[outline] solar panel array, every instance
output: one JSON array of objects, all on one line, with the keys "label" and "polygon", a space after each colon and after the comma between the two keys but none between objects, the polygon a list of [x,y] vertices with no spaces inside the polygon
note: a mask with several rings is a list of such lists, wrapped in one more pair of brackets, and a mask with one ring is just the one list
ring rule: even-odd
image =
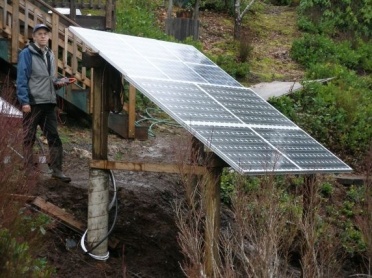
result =
[{"label": "solar panel array", "polygon": [[108,62],[121,72],[126,79],[196,137],[216,154],[237,171],[243,174],[290,173],[350,172],[352,169],[297,126],[253,91],[243,86],[225,72],[193,46],[88,29],[77,27],[69,27],[70,31],[78,37]]}]

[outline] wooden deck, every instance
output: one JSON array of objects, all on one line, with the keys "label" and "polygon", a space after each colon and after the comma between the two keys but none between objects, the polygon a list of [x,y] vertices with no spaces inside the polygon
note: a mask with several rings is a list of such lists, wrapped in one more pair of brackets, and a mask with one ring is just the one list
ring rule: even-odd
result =
[{"label": "wooden deck", "polygon": [[[78,80],[75,85],[78,88],[89,92],[87,102],[88,111],[90,114],[90,97],[93,86],[92,81],[93,70],[82,66],[82,53],[87,50],[86,45],[67,30],[69,26],[81,26],[73,20],[57,11],[54,7],[63,6],[68,6],[69,1],[50,1],[47,3],[41,0],[0,0],[0,37],[2,41],[2,48],[7,48],[7,50],[2,49],[2,59],[11,64],[16,65],[19,51],[32,39],[32,30],[36,24],[43,23],[50,27],[52,31],[50,46],[57,60],[57,71],[60,76],[74,77]],[[86,0],[82,1],[72,1],[77,8],[104,9],[106,13],[106,28],[109,29],[113,27],[114,1],[110,0],[103,2],[100,0]]]}]

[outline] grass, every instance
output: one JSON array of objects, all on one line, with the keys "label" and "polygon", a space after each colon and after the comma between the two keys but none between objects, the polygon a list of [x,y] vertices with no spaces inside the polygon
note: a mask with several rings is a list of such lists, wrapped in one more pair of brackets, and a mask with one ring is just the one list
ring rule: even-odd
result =
[{"label": "grass", "polygon": [[264,13],[256,13],[245,19],[245,25],[249,26],[250,34],[253,38],[252,46],[253,48],[251,57],[254,57],[249,61],[251,72],[259,77],[263,81],[272,81],[276,79],[287,80],[291,80],[302,77],[303,73],[303,69],[296,63],[289,58],[289,51],[291,48],[292,42],[299,34],[296,23],[297,17],[295,8],[285,7],[277,7],[268,5],[263,8]]}]

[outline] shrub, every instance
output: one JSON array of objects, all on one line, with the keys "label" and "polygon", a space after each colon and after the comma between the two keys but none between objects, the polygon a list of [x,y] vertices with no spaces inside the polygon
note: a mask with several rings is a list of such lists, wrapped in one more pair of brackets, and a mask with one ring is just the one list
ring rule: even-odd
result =
[{"label": "shrub", "polygon": [[47,264],[45,258],[34,258],[32,255],[32,250],[27,242],[20,242],[11,234],[9,230],[5,229],[0,229],[0,269],[1,277],[36,277],[40,278],[45,277],[51,277],[55,273],[55,269]]},{"label": "shrub", "polygon": [[305,34],[302,38],[295,40],[292,45],[291,52],[291,57],[298,62],[306,67],[310,67],[314,64],[329,63],[335,63],[344,66],[349,69],[366,72],[370,72],[372,64],[372,49],[371,44],[360,39],[353,43],[350,41],[345,41],[335,42],[325,35],[313,34]]},{"label": "shrub", "polygon": [[116,32],[125,34],[157,39],[168,40],[170,39],[159,27],[156,16],[156,14],[154,11],[157,7],[156,1],[137,0],[137,1],[123,0],[117,3],[117,7],[116,16],[117,20],[116,27]]},{"label": "shrub", "polygon": [[372,104],[370,90],[370,77],[358,78],[354,73],[350,72],[341,66],[335,65],[317,64],[310,68],[309,74],[313,78],[322,78],[332,76],[336,77],[332,81],[325,85],[315,82],[306,84],[303,90],[281,98],[274,98],[270,99],[270,103],[295,122],[316,139],[347,162],[353,167],[357,169],[362,165],[358,163],[363,159],[365,151],[368,149],[372,135],[372,127],[370,124],[372,117]]},{"label": "shrub", "polygon": [[[0,277],[50,277],[53,272],[53,268],[49,267],[44,258],[38,258],[35,250],[39,250],[41,237],[45,231],[43,227],[46,219],[42,216],[35,218],[30,215],[22,214],[23,202],[17,202],[15,195],[28,195],[36,185],[36,180],[37,174],[25,176],[23,165],[23,161],[21,157],[22,151],[22,133],[21,122],[19,118],[10,117],[0,113],[0,124],[1,128],[0,137],[0,237]],[[6,84],[1,89],[1,97],[14,105],[14,87],[10,85],[9,78],[2,84]]]},{"label": "shrub", "polygon": [[308,17],[321,32],[327,34],[346,33],[365,36],[367,37],[372,35],[372,23],[371,19],[372,9],[369,1],[332,0],[319,0],[315,1],[311,0],[302,0],[300,3],[299,13],[304,16]]},{"label": "shrub", "polygon": [[295,40],[292,45],[291,52],[291,57],[302,65],[308,67],[313,64],[317,63],[332,62],[336,62],[334,57],[336,50],[333,41],[329,38],[323,35],[305,34],[302,38]]},{"label": "shrub", "polygon": [[218,65],[230,75],[235,78],[242,78],[246,76],[249,72],[249,67],[248,63],[244,62],[237,62],[235,56],[229,55],[219,55],[216,62],[217,64]]}]

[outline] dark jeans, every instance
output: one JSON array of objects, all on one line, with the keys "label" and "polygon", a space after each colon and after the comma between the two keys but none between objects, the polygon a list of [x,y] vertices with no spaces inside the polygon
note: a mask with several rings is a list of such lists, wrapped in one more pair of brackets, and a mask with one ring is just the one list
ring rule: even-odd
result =
[{"label": "dark jeans", "polygon": [[58,126],[56,113],[55,109],[56,105],[54,104],[39,104],[37,105],[31,105],[31,113],[24,113],[23,116],[24,143],[25,150],[30,150],[34,144],[37,126],[41,126],[40,127],[47,139],[49,148],[54,147],[58,147],[63,146],[58,133],[57,126]]}]

